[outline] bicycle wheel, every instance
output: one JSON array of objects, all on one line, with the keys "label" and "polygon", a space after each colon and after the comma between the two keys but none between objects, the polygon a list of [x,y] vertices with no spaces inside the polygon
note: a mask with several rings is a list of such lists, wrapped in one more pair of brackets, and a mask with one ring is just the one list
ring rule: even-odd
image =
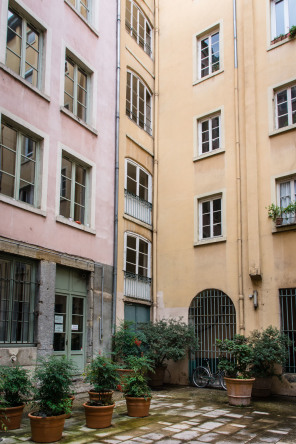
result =
[{"label": "bicycle wheel", "polygon": [[197,367],[194,371],[192,377],[192,378],[194,385],[200,388],[202,388],[206,387],[209,383],[210,378],[210,374],[208,370],[204,367]]},{"label": "bicycle wheel", "polygon": [[224,378],[224,372],[221,371],[219,375],[219,382],[221,387],[225,390],[227,390],[226,384]]}]

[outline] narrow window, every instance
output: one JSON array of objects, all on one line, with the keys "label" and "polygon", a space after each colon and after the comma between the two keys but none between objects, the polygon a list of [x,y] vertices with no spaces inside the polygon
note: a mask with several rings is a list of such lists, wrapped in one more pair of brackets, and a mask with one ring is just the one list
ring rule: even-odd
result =
[{"label": "narrow window", "polygon": [[220,142],[220,124],[221,120],[220,115],[216,115],[209,118],[199,120],[198,123],[199,145],[199,154],[203,154],[211,152],[216,150],[221,147]]},{"label": "narrow window", "polygon": [[65,79],[64,102],[64,106],[76,116],[87,123],[88,116],[87,114],[88,89],[88,84],[89,82],[87,73],[75,63],[68,57],[66,57],[65,68]]},{"label": "narrow window", "polygon": [[89,20],[90,16],[90,5],[91,1],[89,0],[68,0],[77,11],[87,20]]},{"label": "narrow window", "polygon": [[222,199],[220,197],[212,199],[204,200],[199,202],[199,219],[200,235],[200,239],[206,239],[218,237],[222,235]]},{"label": "narrow window", "polygon": [[152,134],[151,107],[151,94],[145,84],[137,77],[133,73],[129,72],[127,74],[126,99],[126,113],[136,124],[142,128],[151,135]]},{"label": "narrow window", "polygon": [[202,38],[199,42],[199,50],[200,70],[199,68],[201,78],[212,74],[220,69],[220,50],[219,35],[219,31]]},{"label": "narrow window", "polygon": [[280,91],[275,94],[276,116],[276,123],[277,129],[282,128],[286,126],[292,125],[296,123],[296,85],[287,88]]},{"label": "narrow window", "polygon": [[271,38],[274,39],[277,37],[285,35],[288,33],[291,26],[296,25],[296,4],[295,0],[271,0]]},{"label": "narrow window", "polygon": [[132,37],[145,52],[152,58],[152,29],[150,24],[148,20],[145,15],[139,7],[135,4],[133,0],[126,0],[126,29]]},{"label": "narrow window", "polygon": [[150,225],[152,224],[152,177],[141,167],[137,164],[129,160],[126,163],[125,194],[125,213]]},{"label": "narrow window", "polygon": [[[277,182],[277,195],[278,205],[284,210],[292,202],[296,202],[296,181],[295,177],[294,177]],[[282,212],[283,222],[284,225],[296,222],[295,221],[295,212],[286,212],[288,213]]]}]

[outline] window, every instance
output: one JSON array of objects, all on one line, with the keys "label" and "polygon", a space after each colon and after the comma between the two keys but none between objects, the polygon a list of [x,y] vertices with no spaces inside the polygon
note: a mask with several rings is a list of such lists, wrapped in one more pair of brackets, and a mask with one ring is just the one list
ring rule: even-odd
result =
[{"label": "window", "polygon": [[88,107],[87,109],[88,101],[89,77],[87,73],[77,64],[70,59],[67,55],[65,63],[65,78],[64,101],[64,107],[74,114],[76,116],[85,122],[87,122],[88,118]]},{"label": "window", "polygon": [[296,25],[296,4],[295,0],[271,0],[271,38],[274,39],[281,35],[286,35],[289,31],[289,30],[292,25]]},{"label": "window", "polygon": [[222,236],[222,198],[218,196],[210,199],[199,200],[199,239],[201,240],[219,237]]},{"label": "window", "polygon": [[205,154],[221,148],[220,132],[221,118],[220,114],[198,120],[198,137],[199,155]]},{"label": "window", "polygon": [[296,373],[296,346],[295,348],[296,340],[296,288],[284,288],[279,290],[281,318],[281,332],[289,337],[290,341],[288,356],[286,364],[283,370],[287,373]]},{"label": "window", "polygon": [[[292,202],[296,202],[296,176],[291,178],[287,178],[277,183],[277,201],[279,202],[279,206],[284,209]],[[294,223],[295,219],[295,213],[286,213],[288,214],[282,213],[283,221],[283,225]]]},{"label": "window", "polygon": [[292,125],[296,123],[296,85],[280,90],[275,93],[275,99],[276,125],[277,129]]},{"label": "window", "polygon": [[30,136],[15,128],[6,122],[2,122],[1,127],[0,152],[0,193],[33,206],[37,207],[37,201],[39,150],[39,142]]},{"label": "window", "polygon": [[81,164],[65,154],[62,155],[61,171],[60,194],[60,215],[66,218],[74,221],[79,224],[86,224],[89,220],[86,203],[87,199],[89,167]]},{"label": "window", "polygon": [[152,177],[142,167],[130,160],[126,160],[125,190],[125,213],[130,215],[146,223],[151,225],[152,207],[151,200],[152,202]]},{"label": "window", "polygon": [[135,4],[133,0],[126,0],[126,29],[130,34],[136,41],[141,48],[151,57],[152,55],[152,29],[147,19],[144,14],[139,7]]},{"label": "window", "polygon": [[202,78],[210,75],[214,73],[220,69],[220,34],[217,30],[212,33],[206,36],[201,37],[198,41],[198,48],[199,70],[199,77]]},{"label": "window", "polygon": [[7,37],[6,58],[6,66],[25,79],[35,87],[40,88],[40,78],[41,48],[42,36],[40,32],[36,30],[31,23],[10,8],[8,11]]},{"label": "window", "polygon": [[90,12],[91,0],[68,0],[71,5],[87,20],[88,20],[90,16]]},{"label": "window", "polygon": [[35,295],[37,286],[36,275],[36,269],[33,263],[18,259],[9,259],[0,257],[0,343],[33,343],[34,317],[34,313]]},{"label": "window", "polygon": [[126,113],[136,124],[142,128],[151,135],[152,133],[151,110],[151,103],[152,101],[151,94],[148,89],[141,80],[132,73],[127,71],[126,105]]}]

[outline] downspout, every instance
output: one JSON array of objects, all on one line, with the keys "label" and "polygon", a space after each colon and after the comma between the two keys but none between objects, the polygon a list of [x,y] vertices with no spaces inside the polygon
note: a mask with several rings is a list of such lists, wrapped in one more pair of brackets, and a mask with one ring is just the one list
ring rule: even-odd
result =
[{"label": "downspout", "polygon": [[241,150],[240,139],[239,116],[239,93],[238,63],[237,38],[237,17],[236,0],[233,0],[233,17],[234,39],[234,101],[235,123],[235,134],[236,160],[237,202],[237,218],[238,222],[237,245],[238,275],[239,308],[239,326],[240,334],[244,334],[245,328],[245,315],[244,306],[243,283],[243,272],[242,239],[242,196],[241,175]]},{"label": "downspout", "polygon": [[155,108],[154,117],[154,169],[153,176],[154,180],[153,187],[153,258],[153,320],[157,320],[157,230],[158,208],[158,158],[159,118],[159,0],[155,0],[155,32],[154,45],[155,69],[154,110]]},{"label": "downspout", "polygon": [[118,250],[118,197],[119,189],[118,191],[119,181],[119,134],[120,112],[120,38],[121,16],[121,0],[117,0],[117,11],[116,34],[116,99],[115,132],[115,172],[114,195],[114,240],[113,263],[113,287],[112,310],[112,331],[114,334],[116,322],[117,285],[117,272]]}]

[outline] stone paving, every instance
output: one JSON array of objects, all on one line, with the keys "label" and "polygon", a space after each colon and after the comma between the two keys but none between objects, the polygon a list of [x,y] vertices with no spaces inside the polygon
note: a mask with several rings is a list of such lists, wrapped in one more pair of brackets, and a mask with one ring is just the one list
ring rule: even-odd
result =
[{"label": "stone paving", "polygon": [[[233,407],[228,404],[226,391],[210,389],[199,389],[191,387],[171,387],[161,391],[154,391],[149,417],[143,418],[131,418],[127,416],[125,402],[119,393],[115,394],[116,407],[113,415],[112,426],[106,429],[90,429],[85,426],[83,406],[84,397],[75,400],[72,417],[66,421],[63,437],[59,443],[64,444],[68,443],[77,444],[91,443],[118,444],[122,443],[141,444],[157,443],[176,444],[188,443],[197,444],[211,443],[216,444],[230,444],[243,443],[262,444],[267,443],[290,444],[296,444],[296,409],[295,398],[272,397],[267,400],[253,400],[250,407]],[[1,434],[4,444],[10,444],[31,443],[29,421],[25,414],[21,429]]]}]

